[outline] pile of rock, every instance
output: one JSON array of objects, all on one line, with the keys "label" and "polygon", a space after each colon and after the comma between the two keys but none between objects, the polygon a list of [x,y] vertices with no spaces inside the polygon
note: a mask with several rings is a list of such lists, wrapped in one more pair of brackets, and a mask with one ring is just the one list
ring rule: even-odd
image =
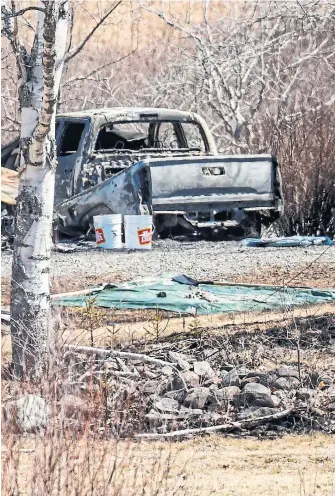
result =
[{"label": "pile of rock", "polygon": [[214,370],[208,361],[196,361],[192,363],[186,355],[169,351],[167,358],[177,363],[177,371],[172,368],[165,367],[161,370],[167,376],[166,380],[160,383],[159,387],[150,397],[148,403],[150,409],[146,416],[146,420],[150,430],[165,432],[172,429],[182,429],[190,426],[195,427],[220,424],[228,421],[243,420],[250,418],[258,418],[275,414],[283,409],[288,408],[307,406],[311,408],[318,406],[322,403],[328,413],[333,411],[332,389],[326,392],[332,383],[331,379],[323,374],[314,373],[303,378],[299,376],[299,371],[288,367],[282,366],[267,372],[226,366],[220,370]]},{"label": "pile of rock", "polygon": [[[223,363],[221,367],[214,366],[218,360],[209,361],[216,351],[208,354],[208,360],[200,360],[196,357],[169,350],[161,351],[159,357],[107,350],[104,358],[92,355],[89,360],[82,352],[73,354],[72,362],[67,363],[70,371],[71,363],[82,364],[76,371],[71,369],[72,380],[76,372],[78,378],[71,383],[76,385],[76,389],[68,389],[58,401],[59,417],[78,422],[92,414],[87,410],[88,391],[92,391],[92,387],[98,392],[103,389],[108,396],[103,417],[108,419],[111,433],[120,431],[118,417],[122,411],[122,435],[130,435],[142,432],[165,433],[182,429],[193,429],[273,416],[288,409],[321,416],[315,424],[330,432],[335,429],[335,421],[332,414],[335,410],[335,393],[334,378],[324,373],[315,371],[311,373],[285,366],[280,366],[271,370],[251,370],[243,366],[235,366]],[[37,396],[7,403],[4,411],[6,423],[15,416],[15,426],[22,431],[30,431],[47,427],[48,406],[44,401],[42,408]],[[289,419],[272,422],[268,429],[279,432],[289,427]],[[313,427],[313,422],[309,422],[309,427]],[[80,409],[86,414],[81,416]]]}]

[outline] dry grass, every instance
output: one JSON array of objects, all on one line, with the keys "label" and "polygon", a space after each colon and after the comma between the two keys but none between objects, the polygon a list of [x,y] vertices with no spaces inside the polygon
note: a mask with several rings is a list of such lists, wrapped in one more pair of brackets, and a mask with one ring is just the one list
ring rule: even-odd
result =
[{"label": "dry grass", "polygon": [[[334,462],[335,456],[335,445],[334,440],[319,434],[315,436],[286,437],[272,441],[258,441],[254,439],[234,439],[215,435],[172,444],[157,442],[129,442],[95,441],[91,448],[90,456],[98,470],[94,484],[96,488],[104,486],[115,461],[116,465],[112,480],[106,492],[91,492],[88,473],[84,470],[87,456],[87,444],[84,439],[71,444],[71,454],[70,467],[76,467],[73,476],[81,474],[81,494],[115,494],[126,495],[141,494],[206,496],[212,494],[223,496],[298,496],[331,496],[335,490]],[[21,495],[33,494],[37,496],[43,493],[31,491],[37,484],[31,480],[38,466],[39,474],[43,474],[48,462],[43,442],[30,439],[23,439],[15,448],[18,459],[17,472]],[[3,456],[3,466],[13,470],[15,466],[8,467],[8,453],[4,447]],[[60,494],[68,495],[77,493],[57,491],[56,484],[49,495]],[[64,468],[64,463],[58,474],[59,479]],[[6,477],[11,477],[15,473],[8,472]],[[95,470],[91,467],[91,476]]]},{"label": "dry grass", "polygon": [[[231,334],[241,329],[251,332],[257,331],[264,332],[271,327],[274,323],[283,328],[291,324],[298,318],[323,316],[335,314],[335,304],[324,304],[306,307],[294,307],[284,316],[282,311],[266,312],[257,312],[230,314],[202,315],[196,317],[170,317],[162,319],[161,325],[164,330],[163,337],[189,332],[203,328],[207,331],[221,333],[225,330]],[[93,328],[94,345],[104,347],[117,344],[128,343],[145,339],[150,341],[154,338],[147,331],[152,325],[155,312],[150,310],[134,311],[117,311],[107,310],[101,322]],[[58,331],[58,341],[60,345],[68,344],[91,345],[91,337],[89,329],[79,324],[83,309],[66,309],[58,314],[57,319],[61,324],[62,328]],[[8,361],[11,355],[11,341],[8,333],[2,336],[2,358]]]}]

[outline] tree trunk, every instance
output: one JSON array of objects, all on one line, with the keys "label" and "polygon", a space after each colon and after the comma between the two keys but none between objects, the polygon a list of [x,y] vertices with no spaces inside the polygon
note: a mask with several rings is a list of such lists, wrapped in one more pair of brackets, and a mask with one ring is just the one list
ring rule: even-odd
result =
[{"label": "tree trunk", "polygon": [[[40,167],[27,165],[21,177],[19,195],[17,199],[17,207],[12,275],[11,300],[11,327],[13,358],[15,373],[20,376],[24,373],[35,369],[35,374],[40,375],[47,358],[48,347],[51,343],[51,337],[48,326],[49,320],[49,266],[51,246],[51,234],[54,188],[54,173],[47,164]],[[45,140],[50,141],[49,137]]]},{"label": "tree trunk", "polygon": [[50,304],[49,273],[56,159],[55,140],[55,124],[56,104],[65,51],[68,1],[56,0],[52,2],[43,1],[45,12],[39,12],[35,38],[29,62],[25,67],[20,90],[21,119],[22,117],[20,144],[21,153],[19,194],[17,200],[17,206],[12,274],[11,299],[11,320],[12,354],[15,374],[20,377],[26,374],[36,377],[41,376],[48,362],[49,354],[53,347],[52,332],[50,328]]}]

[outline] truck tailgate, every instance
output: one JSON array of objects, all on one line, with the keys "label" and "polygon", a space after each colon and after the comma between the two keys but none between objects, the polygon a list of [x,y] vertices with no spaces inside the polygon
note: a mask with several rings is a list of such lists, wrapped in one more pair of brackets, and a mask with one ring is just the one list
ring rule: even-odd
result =
[{"label": "truck tailgate", "polygon": [[178,206],[186,210],[193,208],[197,205],[214,204],[218,206],[229,205],[237,205],[244,209],[249,206],[266,207],[274,207],[279,194],[276,182],[276,163],[270,155],[251,155],[247,156],[236,156],[189,158],[146,160],[147,166],[150,170],[151,182],[151,198],[153,209],[175,210]]}]

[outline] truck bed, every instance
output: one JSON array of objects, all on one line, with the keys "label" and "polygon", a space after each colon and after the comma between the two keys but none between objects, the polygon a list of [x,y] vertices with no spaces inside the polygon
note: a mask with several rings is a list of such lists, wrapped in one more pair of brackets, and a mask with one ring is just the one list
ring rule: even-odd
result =
[{"label": "truck bed", "polygon": [[280,180],[276,161],[271,155],[254,155],[250,156],[227,156],[145,159],[95,186],[64,202],[56,207],[56,216],[60,224],[60,229],[67,233],[69,229],[86,230],[92,221],[93,215],[113,213],[126,214],[140,214],[149,213],[163,215],[185,215],[188,222],[191,214],[193,219],[208,213],[208,219],[213,220],[218,214],[236,209],[244,210],[279,209],[281,202]]},{"label": "truck bed", "polygon": [[151,195],[151,202],[153,209],[176,210],[187,210],[194,209],[196,205],[203,207],[209,204],[218,208],[222,208],[234,206],[244,208],[254,205],[258,207],[275,207],[280,194],[278,190],[277,167],[275,160],[269,155],[255,155],[249,156],[191,157],[183,159],[162,159],[152,160],[148,159],[144,161],[150,171]]}]

